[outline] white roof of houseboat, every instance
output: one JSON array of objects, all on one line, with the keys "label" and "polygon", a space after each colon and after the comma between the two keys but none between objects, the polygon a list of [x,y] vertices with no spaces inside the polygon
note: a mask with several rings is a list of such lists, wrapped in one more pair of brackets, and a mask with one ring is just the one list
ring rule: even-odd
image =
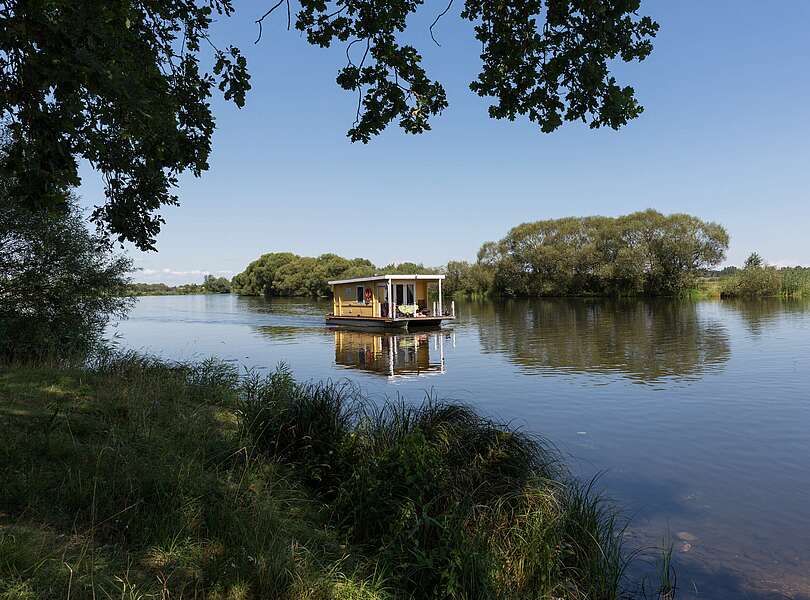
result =
[{"label": "white roof of houseboat", "polygon": [[380,275],[328,281],[327,284],[332,285],[358,283],[372,281],[399,280],[412,280],[416,279],[425,280],[441,280],[445,278],[445,275],[441,274],[383,274],[385,275]]}]

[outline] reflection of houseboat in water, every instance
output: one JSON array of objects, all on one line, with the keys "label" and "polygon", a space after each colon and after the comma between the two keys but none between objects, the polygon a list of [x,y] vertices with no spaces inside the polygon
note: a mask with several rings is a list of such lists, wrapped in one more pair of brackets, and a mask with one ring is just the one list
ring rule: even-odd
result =
[{"label": "reflection of houseboat in water", "polygon": [[339,329],[334,331],[335,343],[335,364],[348,368],[377,373],[391,377],[419,376],[429,374],[441,374],[445,372],[445,348],[446,336],[452,344],[452,332],[437,331],[433,332],[403,334],[366,332]]},{"label": "reflection of houseboat in water", "polygon": [[[455,316],[455,304],[451,301],[449,312],[444,307],[442,293],[442,281],[445,275],[399,274],[387,274],[368,277],[329,281],[333,292],[333,311],[325,317],[329,325],[342,325],[363,328],[408,330],[417,328],[438,327],[445,321],[453,320]],[[429,302],[429,284],[435,284],[437,293],[437,300]]]}]

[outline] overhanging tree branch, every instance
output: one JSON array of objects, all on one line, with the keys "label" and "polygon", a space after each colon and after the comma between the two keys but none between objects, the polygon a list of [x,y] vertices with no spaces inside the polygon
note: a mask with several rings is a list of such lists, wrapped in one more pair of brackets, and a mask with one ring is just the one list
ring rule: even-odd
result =
[{"label": "overhanging tree branch", "polygon": [[455,0],[450,0],[446,8],[437,15],[434,20],[430,25],[429,30],[431,38],[437,46],[441,46],[434,36],[433,30],[436,25],[441,18],[448,13],[452,6]]}]

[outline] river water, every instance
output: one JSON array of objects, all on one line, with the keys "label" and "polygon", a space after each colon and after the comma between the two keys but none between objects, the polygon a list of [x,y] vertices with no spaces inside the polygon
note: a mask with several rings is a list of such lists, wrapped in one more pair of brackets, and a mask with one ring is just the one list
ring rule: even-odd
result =
[{"label": "river water", "polygon": [[393,335],[336,330],[324,327],[323,316],[332,304],[311,300],[242,298],[226,295],[141,297],[129,318],[111,329],[119,345],[183,361],[215,356],[255,369],[270,369],[283,360],[300,379],[350,378],[374,399],[400,395],[418,402],[428,393],[474,405],[479,411],[548,438],[565,454],[573,471],[583,479],[600,475],[596,485],[618,503],[630,519],[627,542],[636,546],[660,546],[667,535],[673,543],[680,598],[739,599],[810,598],[810,304],[767,300],[738,302],[548,300],[457,303],[457,321],[439,332]]}]

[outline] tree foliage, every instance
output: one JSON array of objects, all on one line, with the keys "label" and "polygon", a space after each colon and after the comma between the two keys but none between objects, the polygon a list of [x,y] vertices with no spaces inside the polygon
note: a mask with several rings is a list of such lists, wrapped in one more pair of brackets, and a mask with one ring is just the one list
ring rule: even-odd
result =
[{"label": "tree foliage", "polygon": [[[67,208],[61,191],[79,184],[78,161],[86,160],[105,177],[106,199],[91,216],[101,229],[144,250],[153,248],[162,222],[161,207],[178,203],[174,191],[181,173],[189,171],[198,177],[208,166],[214,120],[209,103],[215,87],[240,107],[250,86],[246,62],[236,46],[216,47],[208,32],[214,18],[233,14],[233,0],[107,0],[103,2],[0,0],[0,110],[11,122],[12,144],[8,166],[17,177],[18,194],[32,210]],[[566,121],[584,121],[591,127],[620,127],[642,112],[632,87],[619,85],[609,68],[612,62],[642,60],[649,55],[658,25],[648,17],[637,16],[641,0],[466,0],[457,14],[470,24],[481,47],[481,71],[469,87],[478,95],[492,99],[489,116],[513,120],[523,115],[549,133]],[[274,10],[286,8],[288,28],[294,23],[310,43],[322,47],[344,44],[348,63],[338,72],[337,84],[358,95],[357,115],[348,135],[353,141],[367,142],[394,121],[409,134],[430,130],[431,119],[447,107],[445,88],[426,73],[421,52],[401,39],[408,35],[409,18],[421,8],[422,0],[298,0],[273,0],[259,20],[259,29]],[[451,0],[430,25],[430,34],[454,8]]]},{"label": "tree foliage", "polygon": [[330,280],[369,276],[378,273],[438,273],[440,269],[430,268],[418,263],[406,262],[397,264],[393,263],[380,268],[376,267],[370,260],[362,258],[347,259],[331,253],[323,254],[317,257],[304,257],[288,252],[264,254],[258,259],[250,263],[245,270],[234,277],[231,283],[233,292],[242,295],[325,297],[331,295],[331,287],[326,283]]},{"label": "tree foliage", "polygon": [[405,262],[397,263],[390,263],[378,269],[379,272],[386,273],[409,274],[437,274],[442,272],[442,268],[428,267],[421,263],[417,263],[410,261]]},{"label": "tree foliage", "polygon": [[149,296],[172,295],[186,295],[203,294],[208,293],[202,285],[194,283],[183,284],[176,286],[171,286],[164,283],[150,283],[137,282],[131,283],[127,286],[127,294],[133,296]]},{"label": "tree foliage", "polygon": [[459,293],[468,296],[474,296],[486,294],[492,289],[494,281],[494,272],[492,268],[481,261],[470,263],[466,261],[450,261],[446,264],[444,287],[447,292],[451,294]]},{"label": "tree foliage", "polygon": [[[490,117],[514,119],[523,115],[549,133],[566,121],[582,120],[594,128],[605,126],[618,128],[642,112],[632,87],[619,85],[608,69],[611,60],[642,60],[650,54],[658,25],[648,17],[637,17],[641,0],[513,0],[509,2],[486,0],[466,0],[460,8],[460,17],[472,24],[475,37],[481,46],[481,71],[469,87],[475,94],[494,100],[489,110]],[[346,43],[347,64],[338,73],[337,84],[358,94],[357,118],[349,133],[351,140],[367,142],[395,119],[404,131],[417,134],[430,129],[430,118],[448,107],[444,86],[429,77],[422,64],[422,54],[413,46],[399,42],[408,25],[408,18],[422,7],[422,0],[300,0],[294,27],[305,33],[309,42],[325,48],[335,43]],[[279,0],[258,20],[260,28],[264,19],[285,3],[289,15],[292,0]],[[439,20],[453,9],[452,1],[437,15],[429,29],[432,37]]]},{"label": "tree foliage", "polygon": [[66,357],[85,353],[98,342],[110,317],[124,315],[131,302],[123,294],[132,265],[129,259],[113,254],[103,240],[88,231],[73,195],[66,198],[68,212],[55,215],[44,213],[31,214],[3,191],[0,195],[0,360],[22,360],[48,356]]},{"label": "tree foliage", "polygon": [[721,282],[721,297],[728,297],[801,297],[810,294],[810,271],[800,267],[796,268],[777,269],[767,264],[760,254],[753,252],[746,260],[743,268],[738,270],[732,275]]},{"label": "tree foliage", "polygon": [[729,236],[722,226],[684,214],[664,215],[652,209],[620,217],[575,217],[527,223],[514,227],[501,242],[483,244],[476,265],[456,263],[448,288],[469,293],[491,293],[520,296],[609,295],[673,295],[693,286],[697,275],[703,269],[719,264],[724,259]]},{"label": "tree foliage", "polygon": [[231,283],[226,277],[218,277],[209,274],[204,276],[204,281],[202,285],[203,290],[208,293],[230,293],[231,289]]},{"label": "tree foliage", "polygon": [[374,273],[375,267],[370,261],[360,258],[346,259],[334,254],[324,254],[316,258],[299,256],[288,252],[281,253],[269,253],[250,263],[244,271],[232,279],[232,292],[243,295],[286,296],[303,296],[324,297],[331,293],[327,281],[333,279],[366,276]]},{"label": "tree foliage", "polygon": [[[101,2],[66,0],[0,0],[0,105],[4,117],[10,120],[11,144],[6,168],[17,177],[14,193],[32,210],[60,208],[69,213],[63,192],[64,188],[79,185],[78,162],[83,158],[105,177],[107,200],[93,211],[92,220],[122,240],[133,241],[140,249],[151,249],[163,221],[158,212],[162,205],[178,203],[173,191],[181,172],[189,170],[196,175],[207,169],[214,121],[209,102],[214,85],[229,99],[242,106],[249,86],[245,60],[236,47],[214,48],[207,32],[214,17],[233,13],[232,0],[105,0]],[[210,48],[210,70],[201,67],[201,55]]]},{"label": "tree foliage", "polygon": [[754,252],[747,257],[744,265],[744,269],[754,269],[761,268],[766,266],[764,260],[761,255],[756,252]]}]

